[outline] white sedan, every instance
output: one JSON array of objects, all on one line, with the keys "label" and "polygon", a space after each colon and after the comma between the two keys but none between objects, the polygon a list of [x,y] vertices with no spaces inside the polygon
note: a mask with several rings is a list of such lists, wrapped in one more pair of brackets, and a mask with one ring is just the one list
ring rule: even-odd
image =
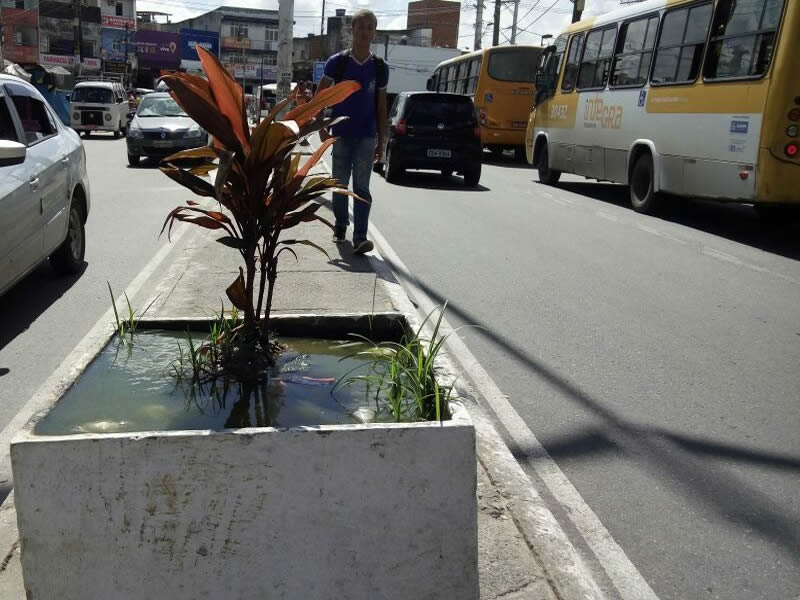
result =
[{"label": "white sedan", "polygon": [[6,291],[48,257],[55,270],[61,273],[77,273],[83,267],[85,247],[85,223],[90,209],[90,195],[84,148],[77,133],[63,125],[40,93],[30,84],[14,76],[0,74],[0,205],[3,215],[0,221],[0,295]]}]

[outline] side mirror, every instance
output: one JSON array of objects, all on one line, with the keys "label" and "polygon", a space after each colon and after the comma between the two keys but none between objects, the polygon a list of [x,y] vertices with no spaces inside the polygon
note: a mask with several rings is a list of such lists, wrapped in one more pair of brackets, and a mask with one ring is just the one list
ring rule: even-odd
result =
[{"label": "side mirror", "polygon": [[21,143],[0,139],[0,167],[11,166],[22,164],[25,160],[27,152],[27,146]]},{"label": "side mirror", "polygon": [[429,91],[433,91],[434,87],[433,86],[433,78],[428,78],[426,84],[426,90]]}]

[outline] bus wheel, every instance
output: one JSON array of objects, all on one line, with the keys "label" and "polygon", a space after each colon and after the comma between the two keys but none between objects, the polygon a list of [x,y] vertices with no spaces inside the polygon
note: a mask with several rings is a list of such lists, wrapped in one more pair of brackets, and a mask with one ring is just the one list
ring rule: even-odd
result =
[{"label": "bus wheel", "polygon": [[649,153],[645,152],[638,157],[631,172],[630,183],[630,199],[633,209],[637,212],[648,214],[653,214],[657,212],[660,207],[661,201],[661,196],[654,192],[654,170],[652,158]]},{"label": "bus wheel", "polygon": [[561,171],[551,169],[549,166],[549,154],[547,146],[545,145],[541,148],[539,160],[537,165],[539,180],[542,183],[546,185],[554,185],[558,183],[561,175]]}]

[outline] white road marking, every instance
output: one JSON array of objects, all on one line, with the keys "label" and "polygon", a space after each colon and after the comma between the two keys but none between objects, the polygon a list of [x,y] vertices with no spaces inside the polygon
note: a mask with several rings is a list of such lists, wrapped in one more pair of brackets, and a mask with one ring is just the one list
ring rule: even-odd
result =
[{"label": "white road marking", "polygon": [[619,219],[615,216],[608,213],[606,213],[602,211],[596,211],[596,215],[601,218],[608,220],[612,222],[619,222]]},{"label": "white road marking", "polygon": [[558,198],[552,198],[553,202],[562,206],[569,206],[571,203],[562,199]]},{"label": "white road marking", "polygon": [[661,235],[658,231],[648,226],[640,224],[636,224],[636,228],[652,235],[659,236]]},{"label": "white road marking", "polygon": [[[531,461],[531,465],[553,496],[558,501],[597,559],[623,600],[659,600],[654,592],[607,530],[512,406],[498,386],[481,366],[458,335],[448,336],[447,348],[458,361],[463,372],[469,374],[477,390],[519,447],[531,449],[534,457]],[[424,293],[403,263],[374,225],[370,225],[370,233],[381,254],[398,268],[394,272],[399,281],[403,281],[408,293],[415,299],[422,314],[431,314],[437,305]],[[443,319],[443,335],[453,332],[453,328]]]}]

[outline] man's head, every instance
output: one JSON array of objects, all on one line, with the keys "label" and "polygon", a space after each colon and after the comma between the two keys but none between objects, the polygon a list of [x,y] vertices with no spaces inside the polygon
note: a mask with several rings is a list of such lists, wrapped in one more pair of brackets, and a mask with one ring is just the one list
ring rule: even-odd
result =
[{"label": "man's head", "polygon": [[377,26],[377,17],[371,10],[363,9],[354,14],[351,22],[353,41],[353,48],[368,51],[370,46],[374,40]]}]

